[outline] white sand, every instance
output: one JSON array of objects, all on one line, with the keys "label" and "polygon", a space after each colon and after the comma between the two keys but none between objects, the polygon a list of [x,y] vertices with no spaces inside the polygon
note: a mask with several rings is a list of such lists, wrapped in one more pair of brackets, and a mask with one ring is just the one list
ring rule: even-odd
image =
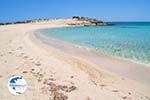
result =
[{"label": "white sand", "polygon": [[[69,19],[60,19],[58,20],[54,20],[46,22],[39,22],[35,23],[27,24],[0,26],[0,100],[54,100],[51,98],[61,96],[65,99],[67,95],[68,100],[123,100],[121,99],[128,100],[150,100],[150,84],[145,84],[141,82],[132,80],[119,76],[107,71],[102,69],[101,67],[94,64],[85,60],[69,54],[63,52],[53,47],[49,47],[34,37],[33,32],[34,30],[43,28],[67,26],[66,24],[73,21]],[[7,88],[7,83],[9,78],[14,74],[18,74],[23,76],[26,80],[28,84],[27,90],[19,96],[15,96],[10,93]],[[71,90],[66,91],[65,89],[61,89],[56,85],[64,85]],[[77,88],[69,88],[73,86]],[[53,90],[49,89],[53,86]],[[54,99],[57,100],[63,100],[61,99]]]}]

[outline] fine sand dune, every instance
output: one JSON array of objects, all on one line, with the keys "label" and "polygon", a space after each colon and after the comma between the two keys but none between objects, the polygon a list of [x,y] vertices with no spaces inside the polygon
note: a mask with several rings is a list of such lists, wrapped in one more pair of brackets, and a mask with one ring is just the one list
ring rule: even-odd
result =
[{"label": "fine sand dune", "polygon": [[[70,19],[56,19],[58,20],[53,20],[34,23],[12,25],[0,26],[0,100],[150,100],[150,84],[146,84],[139,81],[132,80],[129,78],[125,78],[115,74],[102,69],[103,67],[94,64],[86,60],[64,52],[55,48],[52,46],[48,46],[41,41],[36,38],[33,34],[35,30],[44,28],[53,27],[59,27],[68,26],[67,24],[74,21]],[[7,85],[8,79],[13,75],[22,75],[28,83],[27,89],[24,93],[18,96],[12,95],[8,90]]]}]

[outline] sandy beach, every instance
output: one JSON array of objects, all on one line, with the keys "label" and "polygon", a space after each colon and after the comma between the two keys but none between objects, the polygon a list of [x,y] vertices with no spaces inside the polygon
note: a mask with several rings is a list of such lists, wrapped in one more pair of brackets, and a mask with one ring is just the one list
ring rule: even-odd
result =
[{"label": "sandy beach", "polygon": [[[11,25],[0,26],[0,100],[53,100],[150,100],[150,80],[147,75],[150,71],[149,68],[144,67],[143,70],[137,63],[137,65],[127,61],[123,61],[110,59],[102,59],[103,57],[96,59],[101,59],[101,63],[99,64],[89,59],[82,59],[87,57],[79,51],[77,56],[74,52],[70,53],[64,52],[68,49],[61,50],[54,46],[55,42],[48,45],[39,39],[35,35],[35,31],[39,29],[54,27],[61,27],[68,26],[68,23],[72,23],[74,21],[71,19],[56,19],[54,20],[44,21],[32,23]],[[24,93],[19,96],[15,96],[11,94],[8,90],[7,85],[8,79],[13,75],[20,75],[24,77],[28,84],[27,89]],[[137,67],[137,71],[135,70]],[[132,70],[130,69],[135,68]]]}]

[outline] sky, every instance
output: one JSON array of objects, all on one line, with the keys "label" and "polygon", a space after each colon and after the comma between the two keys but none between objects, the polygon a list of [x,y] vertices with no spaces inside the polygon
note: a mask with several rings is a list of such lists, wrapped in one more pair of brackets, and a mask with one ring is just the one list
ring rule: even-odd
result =
[{"label": "sky", "polygon": [[66,18],[74,16],[82,16],[95,18],[106,21],[150,21],[150,0],[0,0],[0,22],[9,22],[26,20],[30,19],[47,18]]}]

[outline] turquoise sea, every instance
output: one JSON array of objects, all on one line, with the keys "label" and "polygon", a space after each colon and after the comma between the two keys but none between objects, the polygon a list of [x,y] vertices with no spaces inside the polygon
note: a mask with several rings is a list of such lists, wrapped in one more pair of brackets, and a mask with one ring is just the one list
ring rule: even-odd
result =
[{"label": "turquoise sea", "polygon": [[111,22],[116,25],[112,26],[100,26],[80,27],[72,27],[56,28],[52,28],[41,30],[39,31],[41,32],[45,35],[49,37],[55,38],[67,42],[77,45],[84,48],[88,48],[90,50],[94,51],[98,53],[102,53],[104,54],[127,59],[141,63],[148,64],[149,66],[150,62],[150,22]]}]

